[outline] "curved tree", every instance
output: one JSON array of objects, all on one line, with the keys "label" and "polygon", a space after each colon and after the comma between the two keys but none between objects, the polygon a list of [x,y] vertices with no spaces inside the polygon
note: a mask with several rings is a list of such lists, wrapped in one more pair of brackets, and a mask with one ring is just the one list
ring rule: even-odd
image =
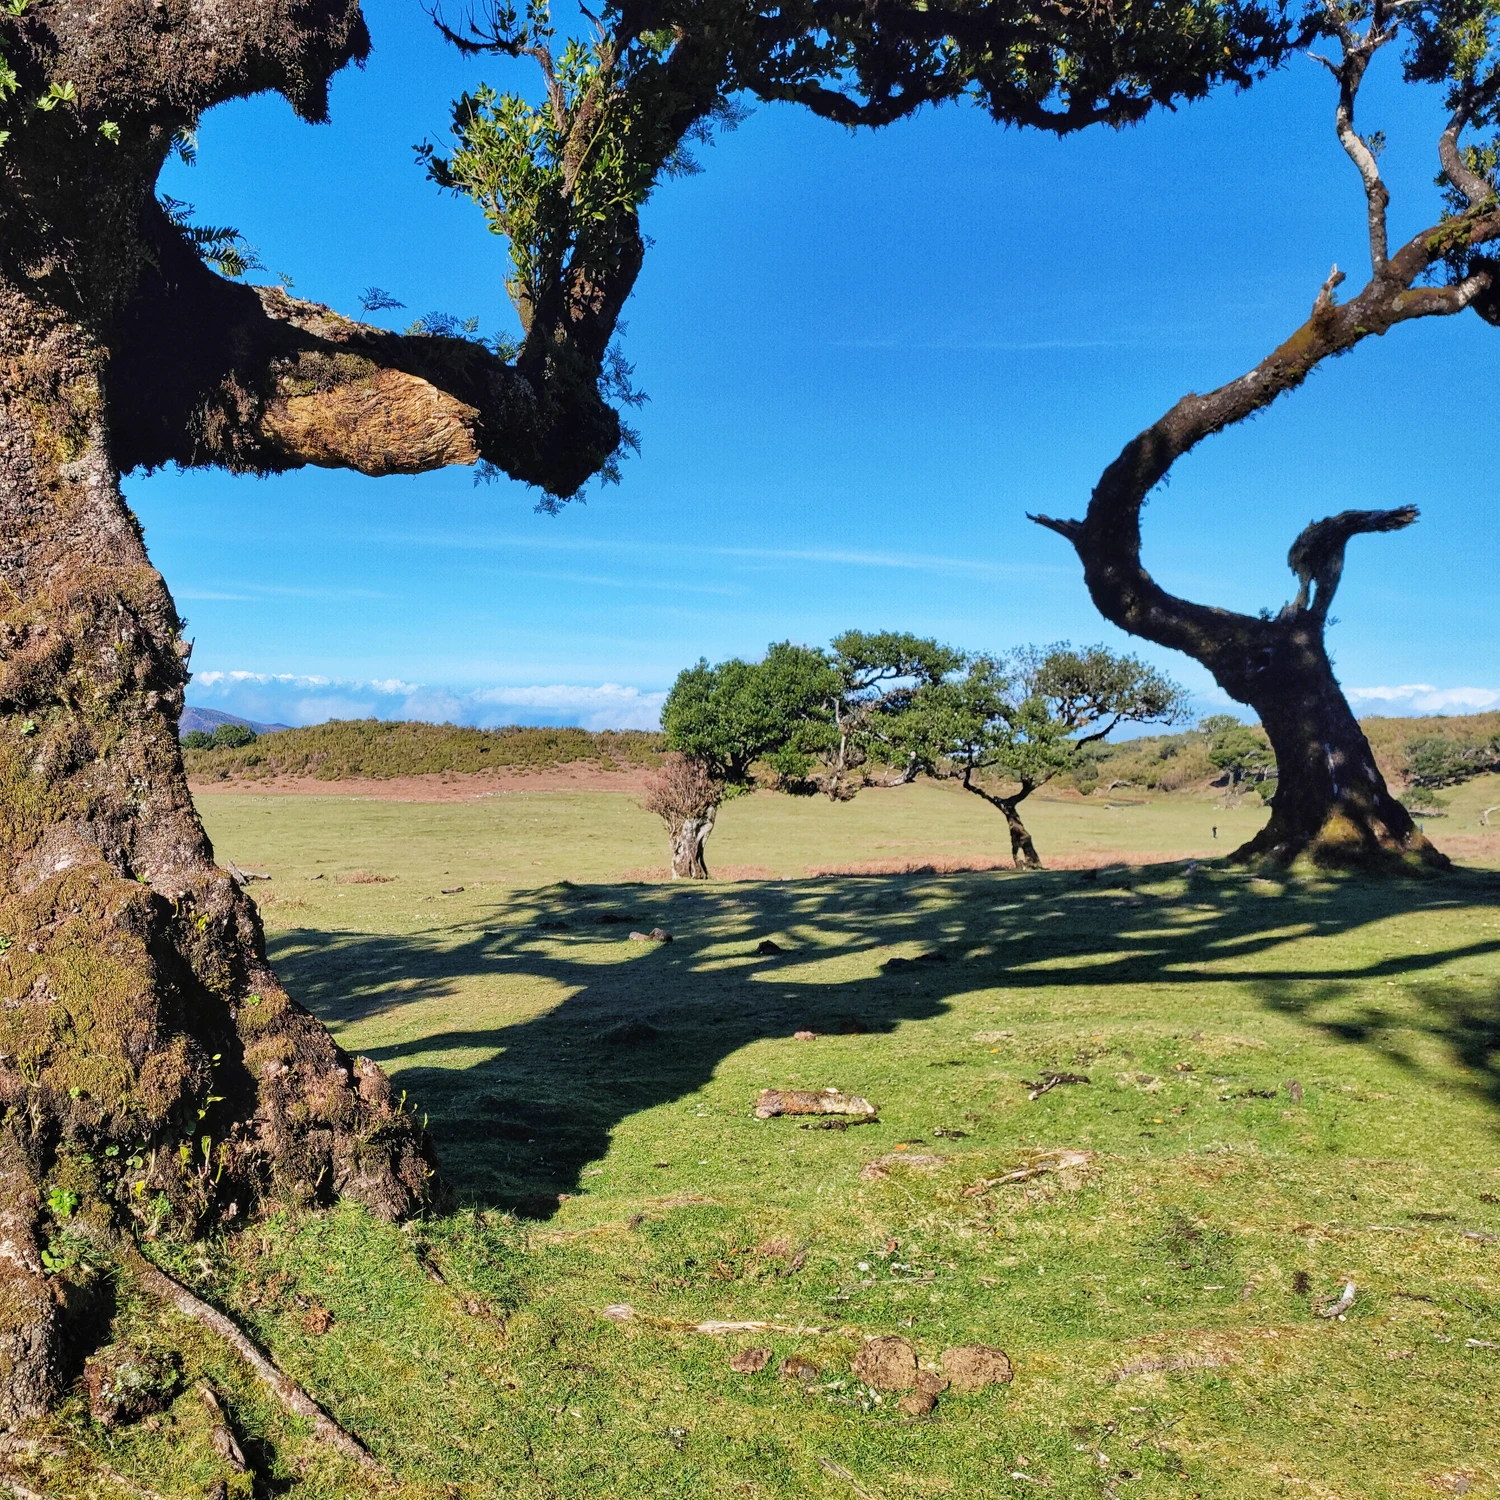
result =
[{"label": "curved tree", "polygon": [[456,41],[541,67],[543,102],[481,90],[457,106],[454,150],[426,153],[437,182],[475,197],[510,246],[523,337],[516,348],[439,335],[397,336],[284,293],[220,277],[200,254],[223,239],[190,227],[154,190],[163,161],[216,103],[279,91],[307,121],[325,117],[329,78],[369,49],[358,0],[8,0],[0,14],[0,987],[0,1422],[37,1413],[57,1385],[60,1316],[43,1254],[61,1215],[86,1220],[96,1234],[189,1232],[242,1217],[267,1190],[312,1203],[346,1192],[391,1217],[412,1211],[430,1191],[426,1140],[372,1063],[350,1061],[273,976],[254,907],[216,862],[187,792],[176,734],[189,655],[180,619],[118,486],[120,471],[174,463],[264,474],[315,464],[383,475],[481,463],[537,487],[550,507],[611,466],[631,437],[612,403],[629,397],[628,374],[610,342],[644,255],[638,212],[659,177],[690,166],[682,148],[728,115],[731,94],[747,88],[859,123],[882,124],[926,103],[970,94],[1000,119],[1064,131],[1098,120],[1118,124],[1223,82],[1243,84],[1283,57],[1292,34],[1279,10],[1183,0],[1142,8],[884,5],[624,4],[602,10],[594,37],[554,50],[545,10],[493,7],[451,30]]},{"label": "curved tree", "polygon": [[[1141,561],[1140,511],[1148,495],[1200,441],[1253,415],[1301,384],[1320,363],[1412,320],[1472,311],[1500,326],[1500,207],[1496,184],[1497,140],[1465,141],[1465,134],[1495,128],[1500,113],[1500,8],[1491,0],[1361,0],[1326,7],[1325,26],[1338,55],[1320,59],[1337,87],[1334,127],[1363,184],[1372,272],[1367,284],[1346,303],[1335,298],[1345,276],[1335,268],[1317,294],[1308,319],[1248,373],[1204,395],[1190,394],[1130,442],[1100,478],[1083,521],[1033,517],[1075,545],[1093,601],[1110,621],[1134,634],[1185,653],[1204,664],[1229,696],[1255,709],[1275,752],[1280,779],[1267,826],[1235,855],[1290,860],[1304,853],[1329,865],[1395,860],[1440,868],[1447,863],[1390,792],[1332,670],[1324,641],[1329,612],[1352,538],[1402,529],[1418,519],[1415,506],[1343,513],[1309,525],[1293,543],[1287,559],[1299,591],[1279,612],[1249,616],[1177,598],[1159,586]],[[1355,107],[1367,69],[1377,53],[1404,36],[1408,43],[1403,72],[1409,84],[1441,84],[1449,116],[1435,146],[1448,211],[1393,251],[1387,245],[1387,188],[1378,165],[1379,140],[1355,129]]]},{"label": "curved tree", "polygon": [[1173,723],[1182,717],[1187,699],[1179,686],[1134,657],[1114,655],[1101,645],[1079,649],[1063,643],[1044,649],[1024,647],[1000,656],[977,654],[964,660],[962,669],[919,689],[896,720],[890,745],[935,778],[955,780],[1005,817],[1017,869],[1039,869],[1042,864],[1019,807],[1038,788],[1080,765],[1090,746],[1102,741],[1122,723]]}]

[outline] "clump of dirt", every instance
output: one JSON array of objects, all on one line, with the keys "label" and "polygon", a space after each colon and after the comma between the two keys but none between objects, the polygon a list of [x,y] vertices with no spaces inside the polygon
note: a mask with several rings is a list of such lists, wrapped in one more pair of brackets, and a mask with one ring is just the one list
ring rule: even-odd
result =
[{"label": "clump of dirt", "polygon": [[397,878],[390,876],[363,870],[358,870],[336,878],[338,884],[366,885],[390,883]]},{"label": "clump of dirt", "polygon": [[910,1390],[916,1385],[918,1372],[915,1351],[909,1341],[895,1334],[867,1339],[853,1361],[852,1372],[856,1377],[875,1389],[887,1391]]},{"label": "clump of dirt", "polygon": [[818,1379],[822,1372],[821,1367],[809,1359],[799,1354],[788,1355],[782,1362],[778,1372],[781,1377],[787,1379],[795,1379],[805,1384],[810,1384]]},{"label": "clump of dirt", "polygon": [[759,1373],[764,1370],[772,1357],[772,1351],[767,1348],[752,1348],[739,1351],[730,1357],[729,1364],[730,1368],[734,1373],[749,1374]]},{"label": "clump of dirt", "polygon": [[944,1351],[941,1357],[942,1370],[955,1390],[963,1392],[977,1391],[991,1385],[1009,1383],[1013,1378],[1013,1365],[1008,1356],[997,1347],[977,1344],[954,1347]]}]

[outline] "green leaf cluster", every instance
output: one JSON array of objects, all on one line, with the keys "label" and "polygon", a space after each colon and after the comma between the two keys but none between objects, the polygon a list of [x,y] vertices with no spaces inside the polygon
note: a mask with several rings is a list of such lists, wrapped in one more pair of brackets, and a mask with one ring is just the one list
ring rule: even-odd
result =
[{"label": "green leaf cluster", "polygon": [[667,747],[703,764],[711,776],[732,792],[752,785],[752,767],[761,760],[786,779],[804,776],[827,741],[830,701],[839,689],[837,675],[821,649],[773,642],[760,662],[751,663],[735,658],[710,666],[705,658],[679,674],[662,708],[661,719]]}]

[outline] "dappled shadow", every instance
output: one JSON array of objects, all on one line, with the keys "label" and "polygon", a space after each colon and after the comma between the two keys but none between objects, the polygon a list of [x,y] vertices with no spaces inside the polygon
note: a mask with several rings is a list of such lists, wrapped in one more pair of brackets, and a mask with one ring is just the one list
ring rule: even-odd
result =
[{"label": "dappled shadow", "polygon": [[[1210,1006],[1214,985],[1252,983],[1271,1007],[1354,1043],[1387,1044],[1395,1026],[1421,1026],[1476,1076],[1480,1090],[1500,1107],[1500,999],[1495,991],[1419,982],[1454,959],[1500,952],[1500,938],[1443,945],[1442,913],[1497,899],[1500,876],[1468,871],[1431,881],[1265,880],[1216,868],[1189,875],[1176,865],[1143,870],[874,877],[732,886],[565,886],[512,894],[461,927],[398,935],[296,929],[271,939],[272,958],[292,993],[334,1026],[381,1017],[394,1041],[369,1049],[428,1112],[445,1174],[461,1195],[540,1217],[553,1212],[626,1117],[701,1089],[724,1059],[752,1042],[801,1030],[881,1032],[941,1014],[954,997],[978,990],[1028,992],[1028,1010],[1050,986],[1192,985]],[[547,1009],[509,1024],[456,1027],[437,1034],[401,1022],[406,1006],[459,993],[481,980],[521,981]],[[1329,946],[1326,963],[1304,940],[1343,936],[1402,912],[1429,915],[1425,947],[1393,955],[1348,942]],[[1387,979],[1401,982],[1401,1002],[1387,1010],[1347,1008],[1350,991]],[[675,935],[671,945],[622,941],[626,932],[660,925]],[[760,958],[755,944],[770,935],[791,951]],[[803,962],[835,955],[837,979]]]}]

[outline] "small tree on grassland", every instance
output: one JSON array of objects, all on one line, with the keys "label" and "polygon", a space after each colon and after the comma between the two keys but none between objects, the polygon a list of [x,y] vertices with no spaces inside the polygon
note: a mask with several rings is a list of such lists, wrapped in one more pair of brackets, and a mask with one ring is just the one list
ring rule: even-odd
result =
[{"label": "small tree on grassland", "polygon": [[673,751],[666,758],[661,770],[649,777],[641,806],[660,817],[667,830],[671,848],[671,869],[674,878],[707,878],[708,874],[703,852],[705,843],[713,828],[718,806],[725,793],[724,784],[713,779],[703,762]]},{"label": "small tree on grassland", "polygon": [[669,750],[678,755],[652,786],[643,805],[662,816],[672,841],[674,878],[708,878],[703,848],[715,822],[719,803],[754,787],[753,765],[763,761],[782,777],[805,776],[828,739],[828,704],[838,685],[824,652],[785,642],[772,644],[758,664],[734,658],[711,667],[705,659],[680,673],[662,708],[662,725]]},{"label": "small tree on grassland", "polygon": [[869,763],[901,763],[894,785],[910,781],[920,769],[920,758],[906,747],[900,726],[917,693],[944,680],[964,664],[964,655],[931,639],[900,632],[846,631],[832,640],[830,662],[835,690],[827,702],[821,735],[822,747],[818,757],[825,769],[817,784],[834,801],[852,797],[863,778],[853,775]]},{"label": "small tree on grassland", "polygon": [[1082,764],[1090,746],[1102,740],[1122,723],[1173,723],[1185,714],[1184,690],[1160,673],[1131,656],[1116,656],[1101,645],[1077,650],[1064,643],[1047,648],[1025,647],[1001,656],[978,654],[967,659],[963,669],[915,693],[889,741],[892,750],[936,777],[956,780],[996,808],[1006,819],[1016,868],[1039,868],[1041,863],[1018,806],[1039,787]]}]

